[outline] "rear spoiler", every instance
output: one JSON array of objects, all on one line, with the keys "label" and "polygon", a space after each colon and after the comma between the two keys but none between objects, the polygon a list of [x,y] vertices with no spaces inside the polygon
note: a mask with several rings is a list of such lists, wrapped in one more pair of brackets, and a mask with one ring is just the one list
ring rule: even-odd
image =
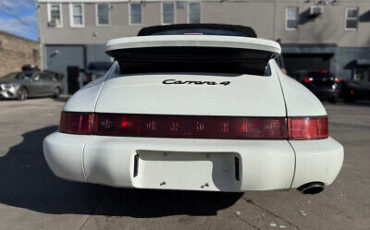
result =
[{"label": "rear spoiler", "polygon": [[200,35],[162,35],[158,36],[150,36],[134,37],[114,39],[107,42],[106,47],[106,53],[119,62],[121,68],[121,72],[130,73],[135,73],[144,69],[148,72],[165,72],[169,71],[192,72],[210,72],[205,69],[213,68],[212,70],[218,72],[236,73],[263,74],[269,60],[279,56],[281,52],[281,47],[277,42],[262,39],[243,37]]}]

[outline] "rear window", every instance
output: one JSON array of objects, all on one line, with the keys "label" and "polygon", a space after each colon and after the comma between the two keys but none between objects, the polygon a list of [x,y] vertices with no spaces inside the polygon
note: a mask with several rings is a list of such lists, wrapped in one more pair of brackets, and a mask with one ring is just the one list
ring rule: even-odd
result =
[{"label": "rear window", "polygon": [[331,73],[324,71],[322,72],[312,72],[308,73],[308,78],[312,80],[308,83],[317,84],[321,84],[319,85],[326,84],[330,84],[334,83],[335,79],[335,78]]},{"label": "rear window", "polygon": [[198,28],[194,28],[192,29],[178,29],[163,31],[154,33],[151,35],[182,35],[191,34],[208,35],[235,36],[245,36],[244,34],[240,32],[223,29],[210,29]]},{"label": "rear window", "polygon": [[150,48],[136,48],[108,51],[110,55],[114,57],[119,63],[121,74],[172,72],[190,72],[213,73],[247,74],[265,76],[271,76],[271,71],[268,62],[271,58],[273,54],[269,52],[265,51],[235,48],[209,47],[152,47]]},{"label": "rear window", "polygon": [[109,70],[110,66],[111,68],[112,63],[108,62],[93,62],[88,65],[88,69],[91,70],[105,70],[103,71]]},{"label": "rear window", "polygon": [[335,82],[335,77],[330,73],[325,71],[322,71],[318,72],[309,72],[305,78],[305,84],[311,85],[322,86],[329,86],[331,87]]},{"label": "rear window", "polygon": [[33,76],[33,72],[27,71],[28,72],[24,72],[18,73],[16,77],[15,78],[19,80],[25,80],[29,79]]},{"label": "rear window", "polygon": [[256,38],[257,36],[255,31],[250,27],[238,25],[213,24],[202,24],[196,23],[198,24],[176,24],[170,25],[152,26],[143,28],[139,31],[138,36],[164,35],[173,35],[194,34],[213,35],[232,36],[236,36],[251,37]]},{"label": "rear window", "polygon": [[328,72],[311,72],[309,73],[308,74],[309,77],[319,80],[322,79],[331,79],[333,76]]}]

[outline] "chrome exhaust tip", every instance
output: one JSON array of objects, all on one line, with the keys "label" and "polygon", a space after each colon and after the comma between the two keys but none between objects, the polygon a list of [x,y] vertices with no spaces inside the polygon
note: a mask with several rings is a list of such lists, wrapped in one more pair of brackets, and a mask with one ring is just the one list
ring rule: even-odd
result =
[{"label": "chrome exhaust tip", "polygon": [[305,184],[299,187],[297,190],[306,195],[312,195],[317,194],[323,191],[324,189],[324,184],[321,182],[311,182],[306,184]]}]

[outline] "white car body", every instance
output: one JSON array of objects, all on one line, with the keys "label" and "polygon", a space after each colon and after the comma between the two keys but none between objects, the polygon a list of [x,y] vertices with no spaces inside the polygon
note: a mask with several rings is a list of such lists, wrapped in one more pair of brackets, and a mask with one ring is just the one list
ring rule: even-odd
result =
[{"label": "white car body", "polygon": [[[44,138],[44,153],[48,164],[55,175],[69,180],[120,187],[155,189],[173,189],[211,191],[282,190],[296,188],[312,182],[318,182],[328,185],[334,181],[341,168],[343,160],[343,146],[331,138],[308,140],[282,140],[171,138],[88,135],[79,135],[56,132]],[[282,73],[274,60],[270,60],[271,76],[242,75],[231,77],[227,74],[187,73],[149,73],[118,76],[113,72],[117,61],[105,77],[89,84],[72,96],[64,106],[63,112],[85,112],[94,113],[217,116],[276,117],[327,116],[325,109],[317,98],[302,85]],[[107,43],[107,50],[127,49],[136,47],[187,46],[245,48],[280,53],[280,46],[275,42],[261,39],[238,37],[182,35],[167,35],[116,39]],[[185,84],[162,84],[169,79],[181,81],[231,81],[229,86]],[[239,180],[234,179],[236,170],[240,173]],[[239,158],[238,170],[234,161]]]}]

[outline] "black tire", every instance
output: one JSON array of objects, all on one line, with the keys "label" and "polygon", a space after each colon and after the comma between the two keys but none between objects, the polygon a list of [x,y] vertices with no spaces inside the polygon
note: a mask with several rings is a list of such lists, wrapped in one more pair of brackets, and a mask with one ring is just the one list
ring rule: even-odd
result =
[{"label": "black tire", "polygon": [[351,90],[345,82],[343,82],[341,90],[342,90],[342,96],[345,102],[348,103],[353,103],[355,101],[354,92],[352,88]]},{"label": "black tire", "polygon": [[328,101],[333,104],[336,104],[337,100],[338,99],[334,96],[329,98],[328,97]]},{"label": "black tire", "polygon": [[54,98],[58,98],[59,97],[61,93],[61,89],[58,87],[54,89],[54,92],[52,96]]},{"label": "black tire", "polygon": [[25,88],[23,87],[18,90],[17,95],[18,100],[23,101],[27,99],[28,97],[28,90]]}]

